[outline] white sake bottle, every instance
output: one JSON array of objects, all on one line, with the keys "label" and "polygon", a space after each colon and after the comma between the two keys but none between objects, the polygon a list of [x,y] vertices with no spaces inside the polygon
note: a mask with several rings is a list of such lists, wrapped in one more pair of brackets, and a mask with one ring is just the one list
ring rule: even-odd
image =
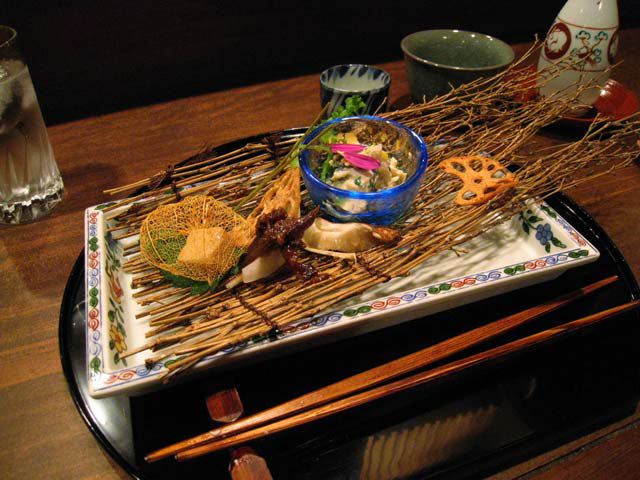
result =
[{"label": "white sake bottle", "polygon": [[594,87],[584,90],[579,97],[578,102],[584,105],[592,105],[600,95],[600,90],[609,78],[609,66],[614,63],[619,41],[618,9],[616,0],[568,0],[557,16],[548,32],[539,57],[538,72],[554,64],[562,63],[569,66],[563,69],[557,77],[547,81],[541,80],[540,95],[547,97],[552,95],[567,96],[575,95],[577,84],[583,85],[591,82]]}]

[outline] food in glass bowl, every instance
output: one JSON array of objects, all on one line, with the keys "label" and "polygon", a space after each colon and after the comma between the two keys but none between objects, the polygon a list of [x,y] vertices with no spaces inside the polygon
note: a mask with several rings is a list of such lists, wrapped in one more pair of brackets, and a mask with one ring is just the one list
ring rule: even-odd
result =
[{"label": "food in glass bowl", "polygon": [[375,224],[390,224],[407,211],[414,199],[427,165],[427,149],[423,139],[410,129],[396,122],[376,117],[361,116],[335,119],[320,126],[305,139],[300,157],[301,172],[311,198],[328,215],[339,221],[354,221]]}]

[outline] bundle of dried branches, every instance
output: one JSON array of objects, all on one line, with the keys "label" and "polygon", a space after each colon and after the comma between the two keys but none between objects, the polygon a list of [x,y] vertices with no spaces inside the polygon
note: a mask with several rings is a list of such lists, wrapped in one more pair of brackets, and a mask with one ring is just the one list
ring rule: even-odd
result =
[{"label": "bundle of dried branches", "polygon": [[[168,367],[171,375],[189,368],[205,357],[252,337],[278,334],[277,329],[325,310],[338,302],[395,277],[408,275],[411,270],[436,254],[466,242],[502,223],[521,211],[528,201],[544,197],[629,164],[640,153],[640,122],[631,120],[623,122],[596,121],[581,140],[531,152],[526,149],[539,129],[556,121],[574,106],[581,89],[572,97],[554,97],[523,101],[532,89],[548,79],[522,67],[522,62],[532,55],[534,49],[508,70],[490,79],[483,79],[457,88],[442,97],[383,115],[409,126],[423,135],[430,147],[430,163],[411,214],[397,225],[402,231],[402,240],[392,247],[380,246],[358,255],[356,262],[309,254],[306,259],[322,274],[322,280],[312,284],[302,282],[293,276],[281,276],[267,283],[254,283],[194,296],[187,290],[172,287],[156,269],[143,262],[136,241],[124,249],[128,259],[126,270],[133,274],[133,286],[139,289],[134,296],[140,304],[148,307],[141,316],[149,320],[148,344],[124,354],[125,357],[147,349],[156,353],[146,360],[152,363],[170,357],[176,359]],[[176,202],[189,195],[206,193],[235,206],[244,215],[255,206],[255,198],[246,199],[249,191],[282,165],[281,159],[299,141],[299,136],[271,136],[259,144],[253,143],[223,155],[207,150],[188,160],[185,164],[127,186],[111,190],[115,194],[146,185],[149,191],[117,202],[106,209],[114,239],[135,238],[145,217],[158,206]],[[441,160],[454,156],[474,155],[479,153],[489,155],[507,165],[518,165],[519,186],[485,204],[473,206],[461,206],[450,201],[460,182],[436,167]]]}]

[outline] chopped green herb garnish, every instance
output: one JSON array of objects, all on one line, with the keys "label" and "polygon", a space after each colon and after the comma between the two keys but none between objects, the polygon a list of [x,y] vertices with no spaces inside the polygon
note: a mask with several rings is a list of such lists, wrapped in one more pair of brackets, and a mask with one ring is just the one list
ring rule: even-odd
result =
[{"label": "chopped green herb garnish", "polygon": [[354,96],[347,97],[343,106],[337,107],[329,118],[329,119],[333,119],[346,117],[360,115],[365,114],[367,106],[360,96],[356,95],[352,95]]},{"label": "chopped green herb garnish", "polygon": [[331,164],[331,158],[333,157],[328,157],[323,162],[320,176],[322,181],[325,182],[333,175],[334,168]]},{"label": "chopped green herb garnish", "polygon": [[329,145],[337,142],[337,137],[335,132],[333,129],[329,129],[320,137],[320,141],[322,144]]},{"label": "chopped green herb garnish", "polygon": [[355,185],[362,188],[363,187],[362,183],[362,179],[361,176],[358,176],[354,181]]},{"label": "chopped green herb garnish", "polygon": [[[360,115],[366,113],[367,106],[360,96],[354,94],[353,96],[347,97],[344,105],[338,106],[325,122],[334,119]],[[320,137],[320,141],[324,144],[328,145],[337,143],[337,137],[334,130],[330,129]]]}]

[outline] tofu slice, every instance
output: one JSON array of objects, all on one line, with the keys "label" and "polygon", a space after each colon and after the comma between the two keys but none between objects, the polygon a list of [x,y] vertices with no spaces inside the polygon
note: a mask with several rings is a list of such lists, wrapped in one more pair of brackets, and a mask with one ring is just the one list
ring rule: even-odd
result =
[{"label": "tofu slice", "polygon": [[189,234],[185,245],[180,252],[177,260],[184,263],[199,264],[210,264],[219,261],[219,253],[225,240],[225,231],[219,227],[212,227],[208,228],[200,228],[191,230]]}]

